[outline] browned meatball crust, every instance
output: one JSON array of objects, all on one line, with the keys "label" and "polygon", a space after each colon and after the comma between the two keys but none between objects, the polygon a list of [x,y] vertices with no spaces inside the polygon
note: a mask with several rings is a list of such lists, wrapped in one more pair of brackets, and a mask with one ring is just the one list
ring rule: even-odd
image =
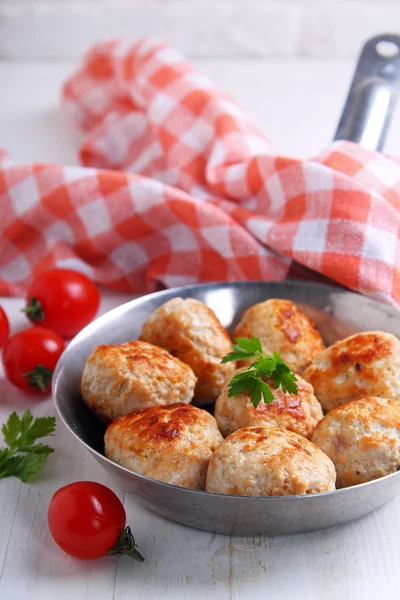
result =
[{"label": "browned meatball crust", "polygon": [[191,405],[175,404],[168,406],[162,406],[145,409],[140,412],[121,417],[108,426],[105,436],[105,455],[113,461],[137,473],[171,484],[196,489],[204,489],[206,473],[209,461],[214,451],[223,439],[219,431],[214,417],[207,412]]}]

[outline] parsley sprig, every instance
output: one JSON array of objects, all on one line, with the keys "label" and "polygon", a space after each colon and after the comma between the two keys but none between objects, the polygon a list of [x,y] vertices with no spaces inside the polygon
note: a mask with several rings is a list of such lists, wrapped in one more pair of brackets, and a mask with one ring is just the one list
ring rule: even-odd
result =
[{"label": "parsley sprig", "polygon": [[10,416],[6,424],[3,425],[1,429],[7,447],[0,451],[0,479],[11,476],[18,477],[21,481],[26,482],[30,475],[34,474],[42,467],[46,460],[48,455],[54,452],[54,449],[41,443],[35,444],[36,440],[51,434],[55,431],[56,421],[54,417],[42,417],[34,419],[29,409],[20,418],[14,411]]},{"label": "parsley sprig", "polygon": [[284,392],[288,392],[294,394],[298,393],[297,381],[296,377],[282,359],[279,353],[275,352],[271,355],[265,354],[262,349],[261,343],[258,337],[254,336],[250,339],[246,338],[236,338],[235,344],[231,346],[232,351],[222,359],[222,363],[239,360],[252,359],[256,359],[247,370],[233,376],[228,386],[228,396],[232,397],[244,392],[248,394],[252,404],[257,408],[262,398],[266,404],[272,403],[274,399],[273,394],[269,386],[264,380],[267,378],[273,377],[275,389],[281,387]]}]

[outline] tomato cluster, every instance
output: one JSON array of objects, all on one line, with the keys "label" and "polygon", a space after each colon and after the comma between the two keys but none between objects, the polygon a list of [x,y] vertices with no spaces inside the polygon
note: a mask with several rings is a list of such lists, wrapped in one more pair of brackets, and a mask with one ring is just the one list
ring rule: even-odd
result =
[{"label": "tomato cluster", "polygon": [[[71,338],[93,319],[98,310],[100,297],[97,287],[83,274],[68,269],[55,269],[40,274],[33,282],[27,293],[26,306],[23,310],[34,326],[9,337],[10,328],[6,313],[0,306],[0,349],[3,348],[2,359],[6,377],[12,384],[28,393],[38,394],[50,392],[53,371],[65,347],[64,339]],[[130,528],[126,526],[126,515],[124,507],[114,492],[99,483],[82,481],[68,485],[58,490],[51,500],[48,511],[48,524],[52,537],[61,549],[71,556],[82,559],[94,559],[105,555],[126,554],[140,562],[144,560],[138,549]]]},{"label": "tomato cluster", "polygon": [[26,392],[34,394],[48,393],[51,388],[51,377],[59,358],[65,347],[64,339],[70,339],[94,318],[98,310],[100,297],[96,285],[82,273],[67,269],[54,269],[42,273],[34,280],[28,291],[26,302],[26,306],[23,310],[34,326],[20,332],[9,338],[9,322],[4,311],[0,306],[0,348],[3,348],[2,358],[5,376],[12,384]]}]

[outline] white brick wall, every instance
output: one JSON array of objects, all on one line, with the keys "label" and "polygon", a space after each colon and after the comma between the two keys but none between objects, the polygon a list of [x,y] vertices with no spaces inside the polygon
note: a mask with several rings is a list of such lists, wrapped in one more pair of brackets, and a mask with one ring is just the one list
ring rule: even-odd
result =
[{"label": "white brick wall", "polygon": [[144,35],[157,36],[174,45],[189,56],[205,57],[220,56],[284,56],[342,57],[355,55],[365,39],[379,33],[400,33],[400,0],[12,0],[0,0],[0,58],[23,59],[76,57],[93,41],[112,36],[123,36],[134,38]]}]

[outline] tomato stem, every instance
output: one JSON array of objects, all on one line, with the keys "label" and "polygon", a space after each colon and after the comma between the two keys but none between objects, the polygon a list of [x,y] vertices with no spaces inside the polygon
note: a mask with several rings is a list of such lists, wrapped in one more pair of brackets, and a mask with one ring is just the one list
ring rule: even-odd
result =
[{"label": "tomato stem", "polygon": [[108,552],[109,556],[110,555],[122,554],[130,556],[139,562],[143,562],[145,560],[144,558],[137,549],[137,545],[133,536],[131,530],[129,526],[128,526],[122,530],[117,542]]},{"label": "tomato stem", "polygon": [[27,306],[20,311],[24,312],[31,321],[43,321],[45,316],[42,304],[38,299],[34,297],[30,297]]},{"label": "tomato stem", "polygon": [[38,387],[42,392],[46,392],[51,381],[53,372],[47,368],[43,365],[37,365],[34,370],[28,372],[22,375],[22,377],[28,377],[28,386],[34,388]]}]

